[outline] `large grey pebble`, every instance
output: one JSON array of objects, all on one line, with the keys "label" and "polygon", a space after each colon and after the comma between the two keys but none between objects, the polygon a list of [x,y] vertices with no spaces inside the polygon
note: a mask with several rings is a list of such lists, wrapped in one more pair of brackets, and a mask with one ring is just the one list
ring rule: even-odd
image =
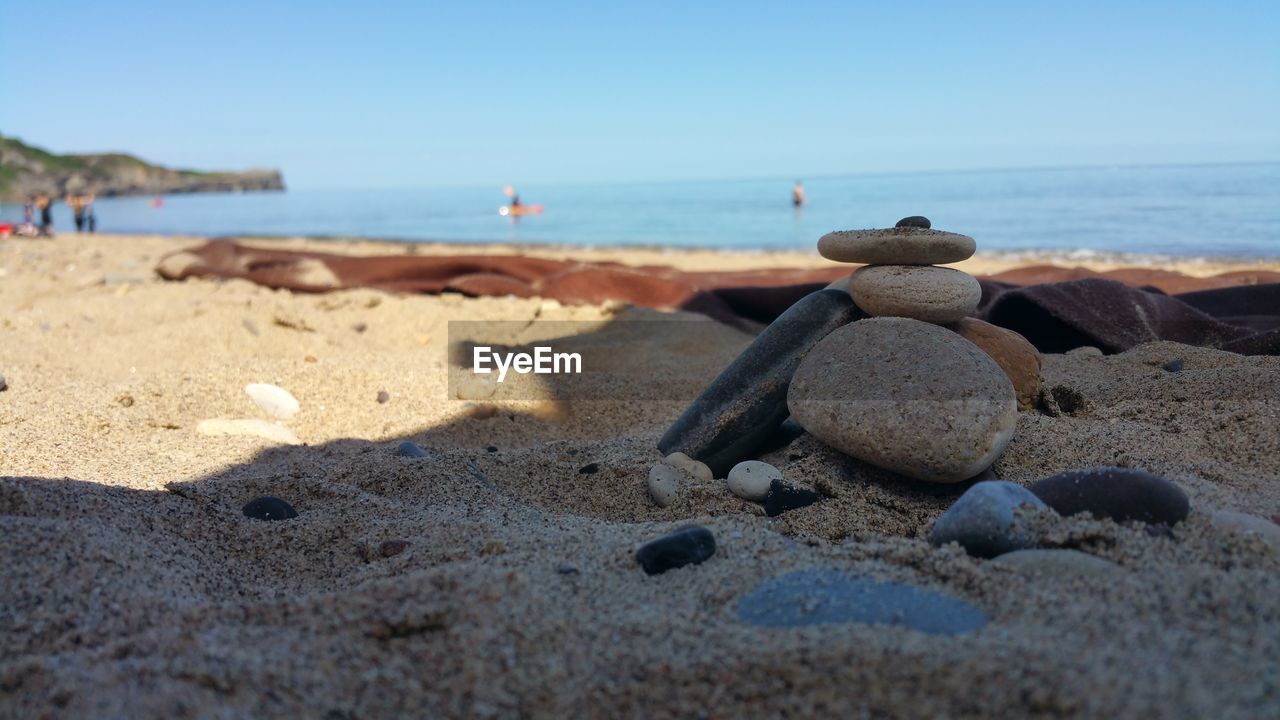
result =
[{"label": "large grey pebble", "polygon": [[858,306],[872,316],[907,317],[934,323],[950,323],[965,317],[976,309],[981,299],[981,286],[973,276],[958,270],[938,267],[903,265],[872,265],[857,270],[850,278],[849,291]]},{"label": "large grey pebble", "polygon": [[896,227],[885,229],[838,231],[822,236],[818,243],[819,253],[825,258],[840,262],[875,264],[928,265],[959,262],[972,256],[977,248],[973,238],[960,234],[917,227]]},{"label": "large grey pebble", "polygon": [[764,627],[787,628],[818,624],[853,623],[900,626],[930,634],[959,635],[980,629],[988,622],[985,614],[978,608],[963,600],[930,590],[903,583],[880,581],[838,570],[811,569],[792,572],[763,581],[739,601],[737,612],[743,622]]},{"label": "large grey pebble", "polygon": [[969,554],[981,557],[994,557],[1005,553],[1032,547],[1036,544],[1036,537],[1023,518],[1019,518],[1018,509],[1025,506],[1034,511],[1050,512],[1044,502],[1022,486],[1006,481],[985,481],[974,484],[936,521],[929,534],[929,539],[935,546],[957,541]]},{"label": "large grey pebble", "polygon": [[1120,522],[1134,520],[1150,523],[1176,524],[1186,518],[1190,510],[1189,499],[1183,490],[1167,479],[1139,469],[1118,467],[1099,467],[1067,471],[1039,480],[1030,487],[1031,491],[1062,515],[1089,513],[1099,518],[1109,518]]},{"label": "large grey pebble", "polygon": [[856,322],[832,332],[809,352],[792,380],[787,400],[793,419],[818,439],[848,455],[907,476],[931,482],[948,483],[970,479],[991,465],[1012,438],[1018,417],[1014,388],[1004,371],[974,344],[940,326],[905,318],[873,318]]},{"label": "large grey pebble", "polygon": [[848,293],[835,290],[822,290],[804,297],[780,316],[745,349],[703,392],[670,427],[659,441],[658,448],[665,454],[679,451],[708,465],[716,477],[724,477],[737,462],[751,458],[787,417],[787,392],[792,376],[807,352],[832,331],[865,315],[854,304]]}]

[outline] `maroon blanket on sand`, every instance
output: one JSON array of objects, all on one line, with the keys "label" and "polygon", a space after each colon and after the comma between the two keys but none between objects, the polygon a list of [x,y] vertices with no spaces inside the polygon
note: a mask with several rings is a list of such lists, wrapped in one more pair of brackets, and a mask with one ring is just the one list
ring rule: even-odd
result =
[{"label": "maroon blanket on sand", "polygon": [[[255,248],[227,240],[213,240],[202,246],[165,256],[156,271],[169,280],[197,277],[243,278],[268,287],[314,292],[361,287],[413,293],[455,292],[475,296],[505,295],[550,297],[568,305],[618,300],[646,307],[693,310],[725,322],[770,322],[796,300],[847,274],[850,269],[837,267],[812,270],[785,269],[729,272],[685,272],[662,266],[637,267],[605,262],[593,263],[506,255],[438,256],[405,255],[361,257],[315,252]],[[1243,354],[1280,354],[1280,272],[1233,272],[1206,279],[1150,269],[1126,269],[1101,274],[1078,268],[1033,265],[981,279],[984,298],[975,316],[1021,333],[1044,352],[1061,352],[1088,344],[1114,353],[1146,341],[1161,339],[1219,348]]]}]

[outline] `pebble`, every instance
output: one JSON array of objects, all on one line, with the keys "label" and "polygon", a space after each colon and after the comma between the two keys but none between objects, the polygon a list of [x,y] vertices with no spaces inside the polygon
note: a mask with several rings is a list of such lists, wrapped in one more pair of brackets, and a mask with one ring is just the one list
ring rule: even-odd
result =
[{"label": "pebble", "polygon": [[773,482],[781,482],[782,478],[781,472],[773,466],[759,461],[751,460],[738,463],[729,472],[727,478],[727,484],[730,491],[735,495],[743,499],[755,502],[762,502],[769,493]]},{"label": "pebble", "polygon": [[392,557],[401,553],[408,547],[409,543],[403,540],[388,540],[380,543],[378,550],[379,554],[384,558]]},{"label": "pebble", "polygon": [[960,234],[914,227],[898,227],[891,229],[856,230],[831,232],[821,237],[818,243],[818,250],[823,257],[838,262],[871,264],[922,265],[946,264],[966,260],[976,252],[976,244],[973,238]]},{"label": "pebble", "polygon": [[207,419],[199,422],[196,429],[198,433],[214,436],[257,436],[280,444],[296,445],[302,443],[291,429],[268,421],[257,419]]},{"label": "pebble", "polygon": [[857,270],[850,279],[849,291],[858,306],[872,316],[907,317],[934,323],[948,323],[957,321],[974,311],[981,300],[982,290],[976,278],[959,270],[928,266],[898,265],[872,265]]},{"label": "pebble", "polygon": [[298,516],[296,510],[287,502],[277,497],[271,496],[262,496],[249,501],[242,509],[244,515],[252,519],[272,521],[290,519]]},{"label": "pebble", "polygon": [[379,404],[383,404],[387,403],[390,399],[390,395],[385,391],[379,391],[376,396],[376,400]]},{"label": "pebble", "polygon": [[1130,468],[1102,467],[1063,472],[1037,481],[1029,489],[1048,505],[1064,516],[1088,512],[1099,518],[1109,518],[1120,522],[1132,520],[1172,525],[1186,518],[1190,508],[1188,498],[1184,491],[1172,482],[1148,472]]},{"label": "pebble", "polygon": [[931,635],[960,635],[978,630],[987,624],[988,618],[979,608],[961,599],[909,584],[878,580],[833,569],[809,569],[796,571],[764,580],[738,602],[737,611],[740,620],[751,625],[773,628],[788,628],[822,624],[854,623],[903,627]]},{"label": "pebble", "polygon": [[904,318],[872,318],[840,328],[818,343],[802,362],[791,383],[787,401],[794,420],[819,440],[846,454],[900,474],[929,482],[950,483],[970,479],[990,466],[1012,438],[1017,420],[1017,403],[1012,384],[997,364],[974,344],[937,325]]},{"label": "pebble", "polygon": [[710,468],[704,463],[694,460],[682,452],[676,452],[670,454],[664,458],[662,462],[668,465],[684,471],[692,477],[701,481],[710,481],[715,478]]},{"label": "pebble", "polygon": [[1166,372],[1175,373],[1182,371],[1184,366],[1184,361],[1180,357],[1162,364],[1161,368]]},{"label": "pebble", "polygon": [[1029,410],[1035,407],[1041,389],[1041,355],[1035,347],[1019,333],[973,318],[965,317],[948,327],[977,346],[997,363],[1009,378],[1013,385],[1020,410]]},{"label": "pebble", "polygon": [[404,441],[399,444],[395,453],[398,456],[414,458],[427,458],[431,456],[427,451],[411,441]]},{"label": "pebble", "polygon": [[983,481],[973,485],[936,521],[929,533],[929,541],[938,546],[951,542],[959,543],[969,554],[980,557],[993,557],[1017,550],[1035,547],[1036,536],[1015,511],[1023,505],[1037,511],[1048,511],[1047,505],[1023,486],[1005,481]]},{"label": "pebble", "polygon": [[898,228],[909,227],[927,229],[931,229],[931,223],[928,218],[921,216],[909,216],[899,220],[894,226]]},{"label": "pebble", "polygon": [[787,418],[787,392],[792,376],[806,353],[833,330],[864,316],[846,292],[820,289],[796,302],[757,337],[703,392],[670,427],[659,441],[658,448],[664,453],[681,452],[708,465],[715,477],[725,477],[730,469],[740,461],[757,457],[757,451]]},{"label": "pebble", "polygon": [[295,416],[300,410],[300,405],[296,398],[287,391],[275,385],[260,383],[246,385],[244,390],[261,409],[273,417],[280,419],[289,419]]},{"label": "pebble", "polygon": [[1280,526],[1264,518],[1241,512],[1229,510],[1217,510],[1211,517],[1212,524],[1217,528],[1228,533],[1246,535],[1256,535],[1271,545],[1280,548]]},{"label": "pebble", "polygon": [[1024,549],[1002,554],[993,559],[993,563],[1013,568],[1030,576],[1056,579],[1116,576],[1126,572],[1118,565],[1105,559],[1076,550],[1068,549]]},{"label": "pebble", "polygon": [[702,563],[715,553],[716,545],[713,534],[707,528],[699,526],[689,526],[647,544],[638,549],[635,556],[637,561],[648,575],[659,574],[685,565]]},{"label": "pebble", "polygon": [[6,380],[3,375],[0,375],[0,391],[3,391],[7,389],[7,384]]},{"label": "pebble", "polygon": [[769,517],[775,517],[783,513],[811,505],[821,500],[822,496],[816,492],[805,489],[792,487],[779,480],[774,480],[770,485],[769,490],[764,500],[764,506],[766,513]]},{"label": "pebble", "polygon": [[681,473],[678,469],[663,463],[658,463],[652,466],[648,474],[648,492],[655,504],[664,508],[672,504],[678,495],[682,478]]},{"label": "pebble", "polygon": [[599,471],[599,464],[594,462],[583,466],[578,469],[579,474],[594,474]]}]

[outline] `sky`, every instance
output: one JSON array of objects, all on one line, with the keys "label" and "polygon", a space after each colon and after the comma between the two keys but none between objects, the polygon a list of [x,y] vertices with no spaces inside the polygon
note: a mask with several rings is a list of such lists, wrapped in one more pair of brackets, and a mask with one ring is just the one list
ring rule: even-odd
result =
[{"label": "sky", "polygon": [[1280,2],[925,2],[725,2],[537,3],[355,2],[28,2],[5,7],[0,60],[0,132],[58,152],[127,151],[162,164],[200,169],[282,168],[290,188],[365,188],[721,179],[1016,167],[1278,161],[1280,145]]}]

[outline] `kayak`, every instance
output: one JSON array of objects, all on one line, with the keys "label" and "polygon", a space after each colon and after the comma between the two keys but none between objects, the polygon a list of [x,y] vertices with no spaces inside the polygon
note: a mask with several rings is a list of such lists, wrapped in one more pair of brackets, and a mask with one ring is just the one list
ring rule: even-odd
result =
[{"label": "kayak", "polygon": [[505,217],[508,216],[539,215],[543,213],[544,206],[541,203],[536,205],[503,206],[498,209],[498,214]]}]

